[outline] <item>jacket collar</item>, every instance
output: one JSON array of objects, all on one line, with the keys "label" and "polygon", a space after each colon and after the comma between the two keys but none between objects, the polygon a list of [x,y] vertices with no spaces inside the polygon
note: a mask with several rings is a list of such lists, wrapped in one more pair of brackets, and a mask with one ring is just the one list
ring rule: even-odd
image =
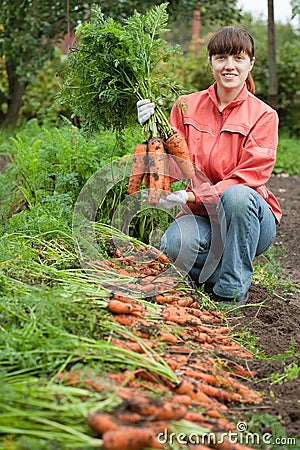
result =
[{"label": "jacket collar", "polygon": [[[244,85],[242,89],[238,95],[231,103],[227,105],[225,109],[229,107],[234,107],[240,104],[246,100],[248,98],[249,92],[247,88],[246,83],[244,83]],[[211,99],[217,108],[219,109],[219,106],[216,92],[217,84],[216,82],[208,88],[208,94]]]}]

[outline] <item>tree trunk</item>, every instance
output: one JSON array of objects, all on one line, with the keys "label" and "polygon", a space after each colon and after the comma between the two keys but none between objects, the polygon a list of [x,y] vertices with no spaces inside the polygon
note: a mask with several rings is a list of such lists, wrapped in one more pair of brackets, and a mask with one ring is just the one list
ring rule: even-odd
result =
[{"label": "tree trunk", "polygon": [[[200,11],[199,9],[195,9],[193,15],[192,37],[192,43],[194,55],[197,56],[199,52],[200,44],[200,40],[201,20]],[[197,4],[198,8],[200,8],[200,4]]]},{"label": "tree trunk", "polygon": [[269,104],[275,109],[277,109],[278,103],[278,92],[277,73],[276,56],[275,33],[274,7],[274,0],[268,0],[268,48],[269,70]]},{"label": "tree trunk", "polygon": [[19,112],[22,105],[22,99],[25,92],[27,86],[27,82],[20,82],[19,78],[16,74],[12,64],[8,61],[6,64],[6,68],[7,72],[9,87],[9,98],[7,104],[7,112],[4,119],[3,123],[3,127],[7,127],[6,128],[15,126],[17,122],[19,116]]}]

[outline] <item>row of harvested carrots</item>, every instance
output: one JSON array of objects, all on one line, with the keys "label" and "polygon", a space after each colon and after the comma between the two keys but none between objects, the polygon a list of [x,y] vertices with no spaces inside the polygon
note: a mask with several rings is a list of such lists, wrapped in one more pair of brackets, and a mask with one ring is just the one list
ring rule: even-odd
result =
[{"label": "row of harvested carrots", "polygon": [[147,141],[136,145],[134,151],[134,156],[128,186],[128,193],[132,195],[138,192],[141,187],[143,179],[145,184],[146,189],[149,189],[147,201],[151,205],[156,205],[163,193],[166,197],[170,192],[170,154],[181,171],[183,178],[192,180],[195,175],[194,167],[191,161],[186,141],[182,135],[175,133],[165,141],[161,138],[152,138]]},{"label": "row of harvested carrots", "polygon": [[[122,400],[121,405],[108,415],[100,411],[89,414],[88,424],[103,440],[103,449],[141,450],[145,448],[165,448],[158,439],[159,433],[172,431],[172,422],[182,420],[190,424],[199,425],[214,433],[223,432],[235,429],[235,424],[230,423],[226,417],[230,412],[230,406],[244,403],[253,404],[261,402],[261,395],[247,387],[244,380],[256,374],[243,366],[243,361],[252,358],[251,354],[232,340],[230,331],[223,316],[219,312],[205,310],[201,305],[201,294],[182,282],[174,273],[173,279],[169,274],[165,290],[162,283],[158,293],[149,297],[147,288],[142,299],[157,303],[156,320],[153,320],[153,307],[149,319],[147,302],[133,298],[127,288],[116,282],[107,307],[117,322],[130,330],[138,339],[129,338],[126,332],[110,337],[110,342],[115,346],[148,356],[148,351],[152,348],[169,366],[177,376],[179,382],[175,384],[158,374],[141,368],[131,372],[105,374],[107,379],[87,377],[84,382],[89,388],[105,391],[111,388]],[[157,259],[146,264],[142,255],[147,250],[140,248],[129,257],[123,257],[126,251],[117,250],[109,270],[120,271],[125,270],[127,274],[139,273],[139,280],[152,285],[159,272],[165,270],[169,261],[162,262],[155,251]],[[187,447],[196,450],[203,450],[209,448],[218,448],[222,450],[242,450],[248,447],[226,441],[222,443],[193,446]],[[74,381],[74,374],[69,374],[69,381]],[[147,269],[152,270],[154,275],[150,274]],[[159,391],[160,399],[156,398]],[[142,266],[146,272],[141,272]]]}]

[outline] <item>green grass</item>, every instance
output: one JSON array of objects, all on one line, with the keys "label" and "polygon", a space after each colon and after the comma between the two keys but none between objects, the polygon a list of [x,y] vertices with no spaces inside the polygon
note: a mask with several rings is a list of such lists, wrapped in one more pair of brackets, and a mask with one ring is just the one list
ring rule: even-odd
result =
[{"label": "green grass", "polygon": [[282,173],[286,173],[290,175],[300,175],[300,167],[299,144],[299,139],[289,137],[282,135],[279,139],[275,168],[274,169],[274,173],[278,174]]}]

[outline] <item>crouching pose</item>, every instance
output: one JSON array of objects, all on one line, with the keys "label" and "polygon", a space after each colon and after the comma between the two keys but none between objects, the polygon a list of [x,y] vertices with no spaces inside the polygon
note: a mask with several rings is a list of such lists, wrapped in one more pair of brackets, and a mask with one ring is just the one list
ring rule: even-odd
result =
[{"label": "crouching pose", "polygon": [[[266,187],[275,163],[278,134],[278,116],[275,110],[254,96],[254,83],[251,72],[255,60],[253,39],[245,30],[234,26],[226,26],[217,31],[211,38],[208,44],[209,62],[215,81],[208,89],[183,96],[173,106],[169,120],[174,132],[182,134],[187,142],[192,162],[198,172],[192,185],[187,185],[185,189],[172,193],[164,199],[164,207],[181,205],[181,212],[165,232],[162,238],[161,248],[174,264],[186,271],[195,283],[209,286],[216,301],[222,301],[228,304],[243,305],[247,303],[253,272],[253,259],[268,249],[273,242],[276,234],[276,226],[281,218],[281,209],[275,197]],[[153,114],[155,106],[148,98],[137,103],[139,124],[143,125]]]}]

